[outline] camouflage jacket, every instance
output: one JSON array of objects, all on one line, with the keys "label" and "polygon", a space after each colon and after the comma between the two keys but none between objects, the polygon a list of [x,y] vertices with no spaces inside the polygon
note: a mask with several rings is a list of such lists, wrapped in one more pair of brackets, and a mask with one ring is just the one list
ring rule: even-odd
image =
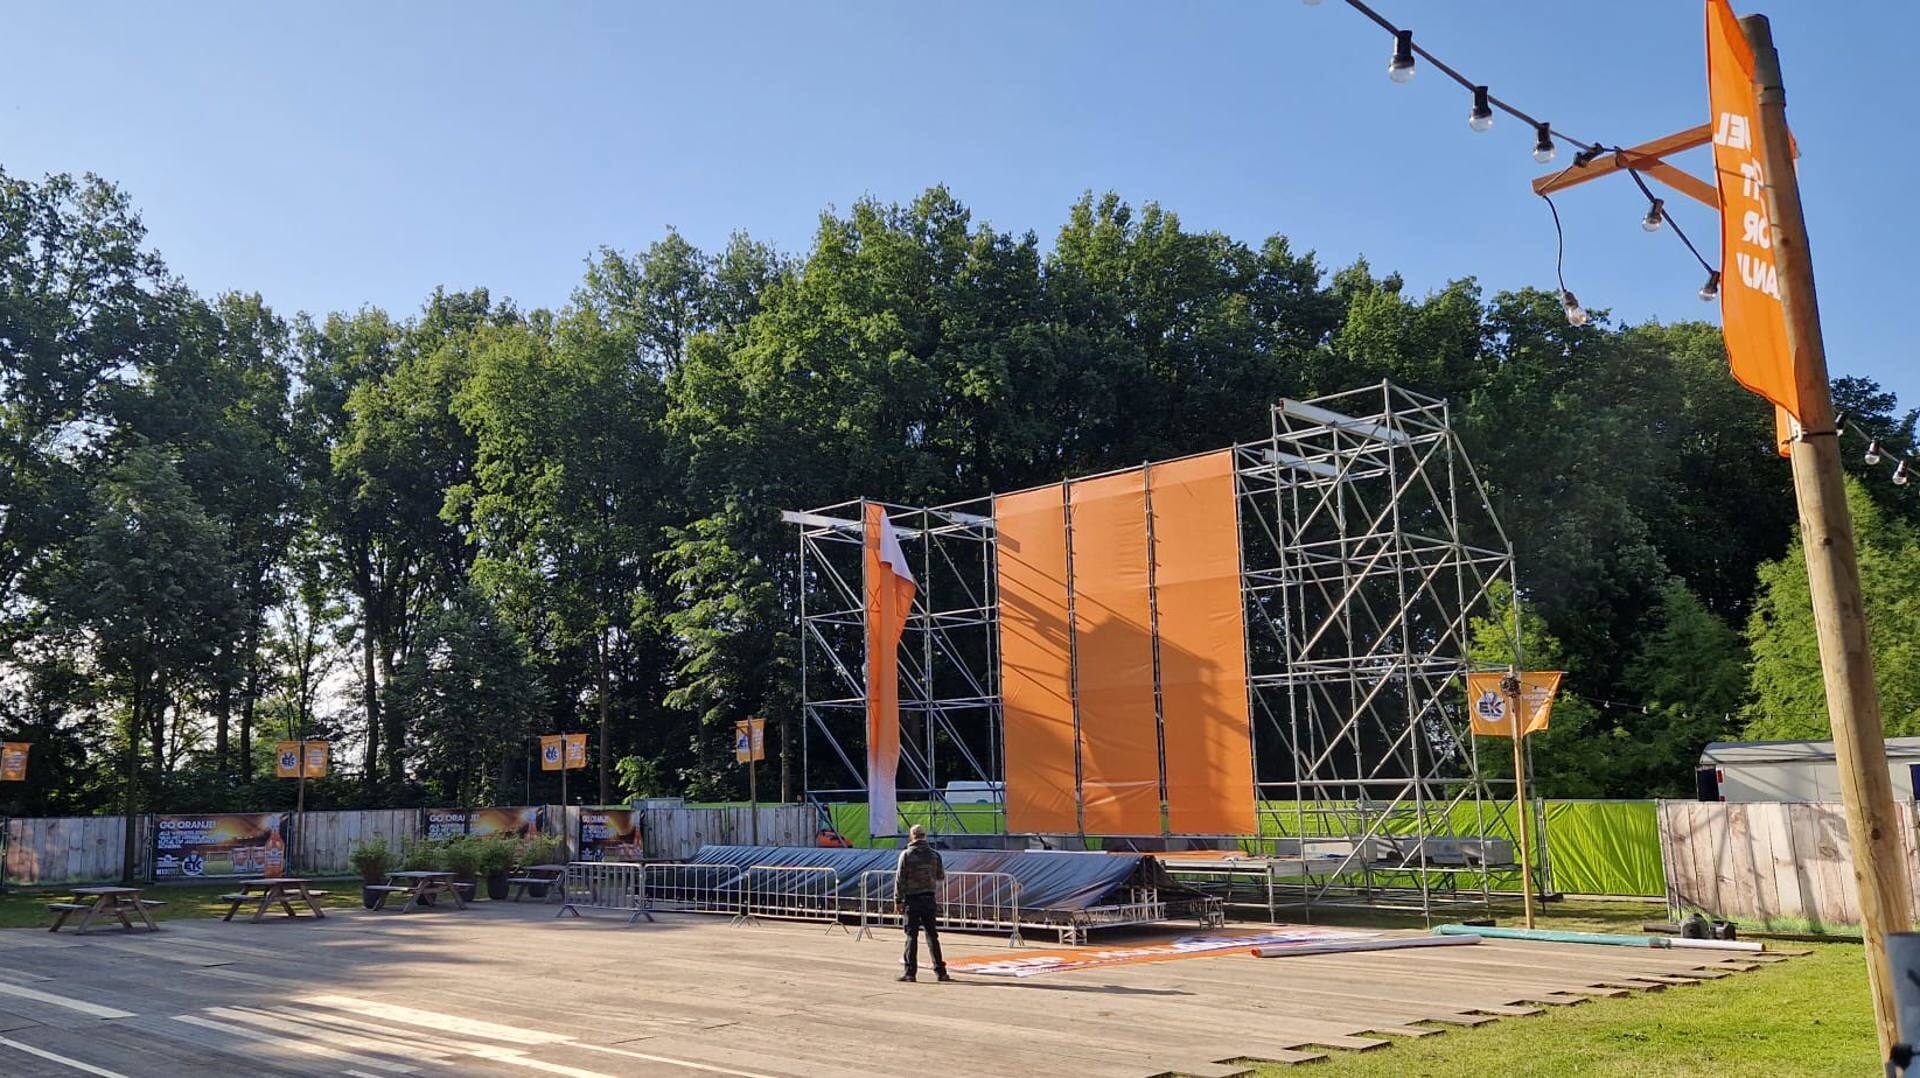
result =
[{"label": "camouflage jacket", "polygon": [[945,878],[944,866],[938,853],[923,840],[910,843],[900,854],[897,867],[897,894],[902,897],[923,893],[930,894],[937,892],[937,883]]}]

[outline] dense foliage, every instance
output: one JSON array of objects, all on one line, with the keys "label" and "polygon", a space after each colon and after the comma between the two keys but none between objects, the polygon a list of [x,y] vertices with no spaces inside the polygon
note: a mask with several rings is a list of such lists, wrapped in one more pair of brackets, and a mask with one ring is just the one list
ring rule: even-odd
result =
[{"label": "dense foliage", "polygon": [[[1772,454],[1768,410],[1729,380],[1717,331],[1705,324],[1570,327],[1550,292],[1485,293],[1469,278],[1419,298],[1362,262],[1334,271],[1275,236],[1253,245],[1108,196],[1081,199],[1052,240],[996,232],[939,187],[903,207],[867,201],[822,218],[810,250],[788,256],[741,236],[709,255],[672,233],[637,254],[601,251],[564,309],[524,311],[483,291],[436,292],[410,317],[377,310],[285,318],[249,294],[201,298],[165,270],[124,193],[95,178],[0,176],[0,734],[35,744],[31,780],[0,792],[0,811],[35,813],[278,805],[294,795],[269,775],[272,740],[303,733],[335,740],[336,774],[308,791],[307,805],[551,800],[558,782],[532,765],[533,737],[563,728],[597,733],[577,795],[743,793],[727,739],[734,718],[767,715],[777,753],[798,722],[792,537],[777,512],[868,494],[931,504],[1228,444],[1264,429],[1267,403],[1389,380],[1447,399],[1517,552],[1529,654],[1565,664],[1571,696],[1538,750],[1549,794],[1631,796],[1682,791],[1702,742],[1741,731],[1806,735],[1823,724],[1786,467]],[[1920,556],[1914,497],[1877,479],[1855,491],[1892,722],[1916,723],[1911,657]],[[1913,420],[1869,383],[1841,382],[1845,404],[1907,444]],[[779,785],[799,789],[792,757]]]}]

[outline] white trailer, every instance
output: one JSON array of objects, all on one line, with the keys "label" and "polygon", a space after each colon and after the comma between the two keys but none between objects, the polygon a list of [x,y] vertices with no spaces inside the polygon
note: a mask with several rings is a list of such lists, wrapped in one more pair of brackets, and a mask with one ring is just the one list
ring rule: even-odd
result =
[{"label": "white trailer", "polygon": [[[1837,802],[1842,800],[1833,741],[1762,741],[1758,742],[1717,742],[1708,745],[1702,754],[1696,776],[1699,800],[1734,802]],[[1886,740],[1889,771],[1895,798],[1904,801],[1914,801],[1916,774],[1920,769],[1920,737],[1895,737]]]}]

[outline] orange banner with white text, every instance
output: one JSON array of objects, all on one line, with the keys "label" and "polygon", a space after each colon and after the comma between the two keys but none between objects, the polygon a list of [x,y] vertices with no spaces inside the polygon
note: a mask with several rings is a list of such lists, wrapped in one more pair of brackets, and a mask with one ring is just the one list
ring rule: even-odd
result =
[{"label": "orange banner with white text", "polygon": [[1797,420],[1803,416],[1774,251],[1757,93],[1753,83],[1753,55],[1728,0],[1706,0],[1706,35],[1714,168],[1721,207],[1721,302],[1723,332],[1733,375],[1743,386],[1775,403]]},{"label": "orange banner with white text", "polygon": [[1546,731],[1549,727],[1551,708],[1564,672],[1526,672],[1518,675],[1519,691],[1517,700],[1510,697],[1502,683],[1508,675],[1502,671],[1470,673],[1466,676],[1467,693],[1472,733],[1478,736],[1515,737],[1514,706],[1517,702],[1522,736]]},{"label": "orange banner with white text", "polygon": [[1068,599],[1065,491],[1061,483],[994,498],[1005,764],[1006,826],[1013,833],[1076,833],[1080,831]]},{"label": "orange banner with white text", "polygon": [[1081,768],[1082,821],[1086,834],[1162,834],[1160,746],[1155,694],[1155,664],[1144,470],[1135,470],[1069,484],[1073,650]]},{"label": "orange banner with white text", "polygon": [[1158,631],[1168,830],[1176,834],[1251,834],[1257,832],[1254,785],[1233,451],[1229,450],[1150,466],[1156,626]]},{"label": "orange banner with white text", "polygon": [[900,753],[898,649],[917,589],[897,532],[881,505],[869,502],[864,505],[864,587],[866,611],[866,654],[867,780],[870,834],[876,838],[898,834],[897,777]]}]

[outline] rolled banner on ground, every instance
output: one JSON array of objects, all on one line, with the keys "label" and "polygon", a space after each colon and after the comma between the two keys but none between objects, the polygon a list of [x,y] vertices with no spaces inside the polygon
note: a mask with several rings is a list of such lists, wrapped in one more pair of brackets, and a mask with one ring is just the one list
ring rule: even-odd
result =
[{"label": "rolled banner on ground", "polygon": [[1260,958],[1273,958],[1308,955],[1319,955],[1434,947],[1474,945],[1482,942],[1482,937],[1475,935],[1445,935],[1438,936],[1406,937],[1256,948],[1253,953]]},{"label": "rolled banner on ground", "polygon": [[1539,929],[1496,928],[1453,924],[1434,926],[1432,932],[1437,936],[1476,935],[1487,938],[1531,940],[1537,941],[1662,949],[1699,949],[1750,952],[1758,952],[1764,949],[1761,943],[1745,941],[1696,940],[1649,936],[1575,932]]}]

